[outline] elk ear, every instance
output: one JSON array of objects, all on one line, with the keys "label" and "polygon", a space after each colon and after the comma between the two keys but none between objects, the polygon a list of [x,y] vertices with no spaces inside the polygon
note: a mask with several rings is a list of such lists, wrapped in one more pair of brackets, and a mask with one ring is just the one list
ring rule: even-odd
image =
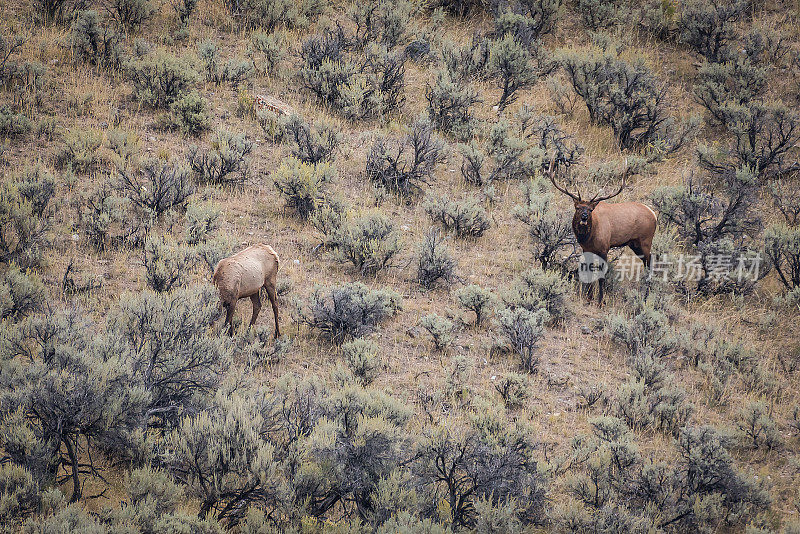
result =
[{"label": "elk ear", "polygon": [[583,202],[577,199],[573,199],[574,205],[577,210],[582,203],[583,205]]}]

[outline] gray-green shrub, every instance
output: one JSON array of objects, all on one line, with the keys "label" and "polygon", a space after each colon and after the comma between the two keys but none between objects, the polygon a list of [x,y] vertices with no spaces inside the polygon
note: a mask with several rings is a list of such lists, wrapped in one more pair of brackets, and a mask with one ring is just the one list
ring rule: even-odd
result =
[{"label": "gray-green shrub", "polygon": [[145,242],[144,251],[144,262],[147,285],[158,292],[166,292],[183,284],[187,280],[190,261],[190,256],[188,250],[170,240],[166,240],[157,236],[152,236]]},{"label": "gray-green shrub", "polygon": [[772,200],[773,205],[781,214],[784,218],[787,225],[795,227],[800,223],[800,188],[788,177],[776,177],[766,188]]},{"label": "gray-green shrub", "polygon": [[648,385],[645,378],[634,378],[621,385],[616,396],[617,415],[624,420],[631,428],[641,430],[647,428],[654,428],[668,434],[677,435],[682,428],[686,425],[693,411],[693,406],[687,402],[687,394],[682,390],[674,386],[658,382]]},{"label": "gray-green shrub", "polygon": [[475,284],[471,284],[455,291],[455,295],[460,306],[475,313],[476,317],[475,326],[480,326],[485,315],[495,298],[490,291]]},{"label": "gray-green shrub", "polygon": [[250,42],[248,46],[247,53],[252,62],[257,73],[264,75],[275,75],[279,73],[281,64],[285,58],[286,54],[286,38],[284,34],[280,33],[268,33],[261,31],[253,31],[250,36]]},{"label": "gray-green shrub", "polygon": [[742,407],[737,417],[736,428],[736,432],[739,439],[743,446],[758,449],[763,447],[771,450],[782,443],[782,439],[776,423],[771,416],[767,407],[763,401],[752,401]]},{"label": "gray-green shrub", "polygon": [[432,227],[425,235],[417,248],[418,253],[416,280],[423,288],[432,289],[439,280],[452,284],[456,277],[457,262],[452,256],[439,230]]},{"label": "gray-green shrub", "polygon": [[120,197],[109,182],[103,182],[97,190],[85,196],[80,212],[80,220],[81,226],[91,244],[100,250],[105,250],[108,246],[118,244],[123,241],[128,234],[127,230],[136,230],[132,228],[127,229],[122,227],[127,215],[127,211],[130,201],[125,197]]},{"label": "gray-green shrub", "polygon": [[252,62],[248,60],[242,60],[233,58],[229,60],[223,65],[220,64],[219,53],[219,49],[217,45],[214,41],[205,41],[198,47],[198,55],[202,62],[206,80],[217,85],[227,82],[235,89],[243,82],[250,78],[254,70]]},{"label": "gray-green shrub", "polygon": [[347,37],[342,27],[338,25],[335,30],[330,28],[305,40],[300,53],[303,63],[299,73],[299,79],[302,86],[350,120],[370,119],[395,110],[402,104],[406,56],[401,51],[391,50],[385,46],[374,43],[358,54],[352,38]]},{"label": "gray-green shrub", "polygon": [[613,339],[623,344],[633,357],[650,354],[660,359],[670,355],[676,348],[676,341],[670,334],[669,320],[665,312],[641,297],[637,297],[628,307],[631,311],[627,314],[621,314],[610,317],[609,322],[609,327]]},{"label": "gray-green shrub", "polygon": [[210,202],[194,202],[187,205],[185,216],[186,221],[185,234],[186,243],[193,246],[204,242],[220,227],[221,221],[222,210]]},{"label": "gray-green shrub", "polygon": [[783,225],[773,225],[766,229],[764,236],[765,246],[765,252],[780,280],[787,290],[792,290],[800,286],[800,228]]},{"label": "gray-green shrub", "polygon": [[177,484],[168,472],[148,467],[132,469],[125,485],[126,506],[121,508],[101,511],[101,516],[105,525],[111,530],[129,528],[136,528],[140,530],[171,531],[190,531],[207,534],[220,534],[223,528],[215,521],[207,519],[203,520],[180,511],[182,500],[186,498],[184,488]]},{"label": "gray-green shrub", "polygon": [[318,232],[321,236],[322,241],[319,246],[331,249],[335,249],[338,245],[339,233],[342,228],[349,222],[349,206],[338,197],[332,196],[325,199],[323,203],[319,205],[309,218],[309,222]]},{"label": "gray-green shrub", "polygon": [[134,88],[134,96],[145,105],[155,108],[167,109],[185,92],[192,88],[197,79],[197,74],[189,62],[185,57],[177,57],[161,49],[159,49],[138,59],[127,62],[126,73]]},{"label": "gray-green shrub", "polygon": [[[721,183],[713,184],[709,181],[691,177],[686,179],[684,186],[659,188],[652,194],[651,198],[662,218],[675,226],[680,238],[700,255],[701,274],[697,287],[701,292],[710,293],[738,290],[747,291],[755,281],[750,276],[736,277],[725,276],[716,280],[711,274],[713,267],[713,257],[718,254],[728,254],[732,256],[736,252],[746,259],[753,256],[747,249],[748,238],[754,237],[763,225],[754,204],[758,188],[758,180],[753,172],[745,168],[724,175]],[[761,269],[755,278],[763,277],[769,271]],[[742,269],[747,270],[754,265],[745,262]]]},{"label": "gray-green shrub", "polygon": [[270,32],[280,27],[292,28],[304,26],[308,23],[308,17],[321,14],[321,8],[325,5],[320,2],[295,2],[287,0],[225,0],[224,4],[231,16],[244,28],[257,28]]},{"label": "gray-green shrub", "polygon": [[694,88],[695,95],[698,100],[707,110],[714,121],[724,125],[731,125],[736,117],[733,112],[737,106],[748,105],[760,96],[766,86],[766,69],[758,66],[745,58],[738,58],[734,61],[729,61],[722,63],[707,62],[699,68],[697,82]]},{"label": "gray-green shrub", "polygon": [[537,114],[535,109],[531,106],[523,104],[516,114],[521,135],[532,142],[549,156],[543,162],[542,170],[546,170],[545,163],[548,167],[550,161],[555,155],[555,160],[558,165],[568,168],[578,163],[584,151],[584,147],[575,141],[573,137],[565,132],[556,117]]},{"label": "gray-green shrub", "polygon": [[231,236],[226,236],[222,235],[198,243],[195,247],[194,252],[197,260],[208,269],[209,275],[213,273],[216,266],[220,260],[233,254],[235,248],[239,245],[238,241]]},{"label": "gray-green shrub", "polygon": [[135,384],[141,385],[149,394],[147,413],[151,419],[147,424],[152,428],[174,427],[186,414],[199,412],[206,406],[223,379],[223,372],[230,366],[233,348],[229,342],[213,334],[212,327],[220,315],[216,288],[208,284],[197,284],[187,288],[177,288],[163,294],[149,290],[123,295],[118,309],[113,310],[109,322],[109,330],[124,342],[125,365],[133,371]]},{"label": "gray-green shrub", "polygon": [[[528,525],[543,520],[545,497],[545,481],[536,470],[532,455],[535,446],[523,425],[511,422],[505,413],[493,406],[480,404],[471,411],[467,421],[461,424],[454,423],[425,429],[415,448],[413,469],[425,507],[433,506],[441,500],[455,504],[447,509],[450,521],[459,528],[473,526],[478,519],[475,503],[477,499],[486,499],[496,505],[513,500],[516,504],[515,515]],[[444,464],[449,469],[437,469]]]},{"label": "gray-green shrub", "polygon": [[152,217],[160,217],[171,209],[185,207],[189,199],[195,190],[190,169],[186,165],[176,161],[166,161],[155,159],[149,159],[136,168],[128,167],[121,167],[117,169],[119,176],[118,188],[121,194],[130,199],[133,204]]},{"label": "gray-green shrub", "polygon": [[306,220],[324,203],[327,185],[335,179],[336,171],[330,164],[323,162],[315,163],[308,163],[291,157],[282,163],[273,175],[275,187],[286,200],[286,206],[294,210],[301,219]]},{"label": "gray-green shrub", "polygon": [[326,161],[333,161],[341,141],[340,128],[325,120],[320,120],[311,125],[305,122],[297,115],[292,115],[283,121],[281,126],[285,136],[289,137],[294,142],[293,156],[306,163],[315,164]]},{"label": "gray-green shrub", "polygon": [[189,21],[197,6],[198,0],[171,0],[171,4],[174,10],[181,28],[185,28],[188,27]]},{"label": "gray-green shrub", "polygon": [[399,294],[392,290],[371,290],[363,284],[356,282],[332,287],[328,289],[316,287],[308,302],[307,310],[302,313],[301,321],[316,329],[333,342],[341,343],[349,338],[359,338],[372,332],[379,324],[393,316],[402,306],[402,300]]},{"label": "gray-green shrub", "polygon": [[208,112],[208,101],[194,89],[187,92],[181,93],[171,105],[167,126],[177,129],[185,135],[196,137],[206,130],[210,129],[212,122]]},{"label": "gray-green shrub", "polygon": [[301,86],[316,96],[320,101],[330,105],[336,105],[341,99],[341,89],[357,72],[357,67],[346,57],[346,36],[330,32],[321,35],[312,36],[304,41],[301,50],[301,56],[305,61],[299,72]]},{"label": "gray-green shrub", "polygon": [[595,31],[615,26],[624,22],[629,13],[629,7],[625,2],[618,0],[579,0],[577,7],[583,21],[586,26],[591,30]]},{"label": "gray-green shrub", "polygon": [[39,194],[40,188],[29,188],[27,192],[31,197],[25,197],[25,184],[18,184],[11,181],[4,181],[0,186],[0,262],[7,264],[14,263],[23,268],[34,267],[39,265],[42,259],[44,251],[49,242],[47,231],[49,226],[46,211],[49,200],[46,194]]},{"label": "gray-green shrub", "polygon": [[561,0],[545,0],[541,1],[523,2],[530,8],[527,15],[525,9],[507,10],[496,16],[494,23],[494,34],[501,37],[506,34],[512,35],[522,44],[526,47],[532,47],[545,33],[549,33],[553,29],[561,2]]},{"label": "gray-green shrub", "polygon": [[113,129],[108,131],[106,135],[107,147],[114,152],[113,163],[118,167],[126,167],[133,164],[137,161],[141,151],[140,137],[136,132],[117,129]]},{"label": "gray-green shrub", "polygon": [[379,43],[389,48],[397,46],[403,39],[409,19],[410,4],[403,2],[393,2],[386,0],[382,0],[369,4],[356,4],[347,11],[349,16],[355,24],[355,29],[353,40],[357,49],[363,49],[371,43]]},{"label": "gray-green shrub", "polygon": [[526,309],[533,312],[544,308],[548,313],[548,320],[555,324],[560,324],[572,314],[569,303],[570,285],[555,272],[532,268],[522,273],[503,296],[503,300],[508,307]]},{"label": "gray-green shrub", "polygon": [[[524,0],[519,3],[519,8],[527,16],[526,25],[534,38],[538,38],[550,33],[554,30],[560,17],[563,0]],[[499,2],[495,4],[500,8],[503,4]]]},{"label": "gray-green shrub", "polygon": [[93,10],[80,11],[71,24],[70,37],[70,45],[76,60],[85,61],[98,68],[106,70],[112,70],[120,68],[123,62],[124,54],[119,35],[106,25],[101,23],[97,12]]},{"label": "gray-green shrub", "polygon": [[443,41],[440,52],[442,61],[450,80],[463,84],[475,79],[480,79],[486,76],[489,59],[489,40],[485,38],[479,38],[476,34],[469,45],[461,47],[449,41]]},{"label": "gray-green shrub", "polygon": [[342,345],[341,348],[343,357],[348,367],[358,382],[365,387],[371,384],[378,376],[384,365],[379,354],[379,347],[372,341],[361,339],[355,339]]},{"label": "gray-green shrub", "polygon": [[101,135],[98,131],[90,129],[75,129],[64,134],[64,145],[56,154],[55,162],[57,169],[70,169],[77,173],[91,173],[95,171],[99,163],[97,152],[102,143],[102,139]]},{"label": "gray-green shrub", "polygon": [[632,64],[607,54],[592,52],[571,52],[562,57],[561,63],[576,93],[581,96],[588,109],[591,121],[595,124],[610,126],[621,149],[641,149],[651,145],[660,145],[659,150],[667,154],[674,152],[683,146],[692,130],[691,125],[677,125],[667,114],[665,87],[642,61]]},{"label": "gray-green shrub", "polygon": [[335,256],[339,261],[352,263],[361,275],[372,275],[389,267],[393,258],[401,250],[401,238],[391,219],[380,213],[369,213],[344,224],[335,234],[336,247]]},{"label": "gray-green shrub", "polygon": [[55,194],[56,179],[43,165],[40,161],[31,167],[27,165],[15,182],[16,191],[22,199],[30,204],[32,214],[37,217],[43,217]]},{"label": "gray-green shrub", "polygon": [[454,326],[451,321],[434,313],[430,313],[422,317],[419,321],[419,325],[427,331],[433,338],[435,348],[440,351],[447,349],[453,341]]},{"label": "gray-green shrub", "polygon": [[216,133],[210,148],[201,151],[195,144],[190,147],[187,156],[189,164],[200,182],[221,185],[238,185],[247,181],[249,177],[249,162],[248,157],[253,149],[253,142],[244,134],[236,134],[227,130],[220,130]]},{"label": "gray-green shrub", "polygon": [[34,20],[39,23],[46,24],[61,22],[68,20],[74,15],[73,11],[74,5],[66,0],[33,0],[32,7],[35,14]]},{"label": "gray-green shrub", "polygon": [[152,17],[156,13],[156,8],[152,5],[151,0],[111,0],[106,7],[107,11],[111,14],[112,18],[122,27],[129,31],[136,29]]},{"label": "gray-green shrub", "polygon": [[517,40],[512,34],[507,33],[501,38],[491,44],[488,68],[502,92],[496,105],[500,111],[504,110],[507,106],[515,101],[518,96],[518,91],[534,86],[538,78],[531,55]]},{"label": "gray-green shrub", "polygon": [[526,376],[515,372],[508,372],[496,378],[493,382],[494,388],[500,395],[507,408],[517,408],[522,406],[528,397],[528,380]]},{"label": "gray-green shrub", "polygon": [[735,24],[747,8],[747,1],[737,0],[732,2],[716,0],[707,1],[703,0],[693,0],[685,5],[682,10],[679,24],[681,40],[688,45],[696,52],[711,62],[722,63],[732,55],[731,43],[736,37]]},{"label": "gray-green shrub", "polygon": [[522,188],[525,204],[515,206],[512,215],[528,226],[534,249],[534,256],[540,263],[543,270],[558,270],[563,276],[568,270],[568,264],[576,257],[574,234],[571,227],[571,221],[569,215],[551,207],[552,195],[543,179],[522,184]]},{"label": "gray-green shrub", "polygon": [[12,139],[18,138],[30,132],[32,128],[32,122],[23,114],[14,112],[12,109],[5,105],[0,108],[0,135],[5,138]]},{"label": "gray-green shrub", "polygon": [[149,399],[146,391],[137,384],[123,352],[106,335],[97,335],[88,319],[73,311],[51,313],[44,317],[35,318],[31,325],[20,332],[23,341],[22,346],[29,350],[30,363],[21,367],[15,376],[3,379],[7,394],[5,401],[16,409],[5,413],[0,423],[0,445],[15,463],[27,467],[45,485],[55,484],[57,477],[57,465],[64,465],[71,485],[71,502],[81,499],[86,470],[78,465],[78,454],[85,458],[81,463],[93,474],[101,467],[86,451],[99,447],[126,456],[135,438],[136,430],[142,428]]},{"label": "gray-green shrub", "polygon": [[770,178],[778,175],[791,164],[787,161],[795,145],[800,139],[800,115],[793,109],[780,102],[767,102],[756,100],[746,105],[725,105],[725,120],[731,140],[719,150],[714,150],[702,145],[698,147],[698,158],[701,165],[715,175],[724,179],[726,174],[735,174],[740,168],[752,169],[758,177]]},{"label": "gray-green shrub", "polygon": [[459,237],[481,237],[490,226],[489,220],[485,210],[480,206],[477,198],[470,197],[463,201],[455,201],[445,196],[431,194],[426,197],[423,208],[433,221],[441,224],[445,230],[452,231]]},{"label": "gray-green shrub", "polygon": [[419,120],[413,125],[411,132],[404,139],[392,139],[378,138],[370,149],[367,157],[366,168],[367,177],[376,184],[405,197],[413,196],[419,193],[423,185],[429,183],[436,165],[444,159],[444,147],[442,142],[434,135],[430,126],[427,122]]},{"label": "gray-green shrub", "polygon": [[8,527],[23,520],[39,511],[42,499],[42,492],[37,482],[28,470],[19,465],[10,462],[0,465],[0,525]]},{"label": "gray-green shrub", "polygon": [[651,198],[662,218],[676,227],[680,237],[690,244],[697,245],[705,241],[715,241],[725,237],[752,233],[760,228],[760,217],[755,213],[751,197],[755,194],[757,183],[754,174],[744,169],[734,175],[728,177],[719,195],[714,184],[697,177],[690,177],[686,179],[683,186],[667,186],[659,188],[652,194]]},{"label": "gray-green shrub", "polygon": [[[199,515],[203,520],[209,515],[223,521],[235,515],[237,508],[252,501],[263,502],[275,497],[274,491],[279,481],[274,445],[260,437],[267,424],[256,401],[239,394],[230,396],[217,395],[208,410],[182,418],[178,426],[169,434],[164,446],[167,467],[185,488],[188,496],[197,499],[201,505]],[[217,481],[213,486],[204,482],[208,479]]]},{"label": "gray-green shrub", "polygon": [[520,131],[514,131],[511,124],[506,119],[502,119],[493,125],[489,133],[487,152],[494,158],[494,164],[488,178],[489,181],[513,180],[530,177],[538,169],[542,166],[545,154],[541,148],[533,145],[526,140]]},{"label": "gray-green shrub", "polygon": [[451,135],[458,140],[464,141],[470,138],[476,126],[476,120],[470,108],[480,100],[476,91],[462,82],[453,81],[447,71],[439,71],[434,83],[426,86],[425,95],[428,105],[428,115],[433,125],[439,130]]},{"label": "gray-green shrub", "polygon": [[503,340],[510,345],[514,353],[518,356],[521,368],[528,373],[534,373],[538,371],[540,361],[540,357],[537,351],[537,345],[544,332],[544,325],[550,318],[548,312],[542,308],[535,312],[522,308],[507,308],[497,311],[497,320]]},{"label": "gray-green shrub", "polygon": [[271,143],[277,143],[284,140],[286,132],[282,118],[278,116],[278,114],[271,110],[265,108],[265,109],[256,110],[255,117],[265,135]]},{"label": "gray-green shrub", "polygon": [[41,309],[44,305],[47,294],[45,287],[40,278],[34,271],[25,272],[12,264],[9,269],[0,277],[0,319],[7,319],[18,320]]},{"label": "gray-green shrub", "polygon": [[468,144],[459,144],[457,148],[462,157],[461,172],[462,176],[469,185],[483,186],[487,179],[483,174],[483,165],[485,160],[485,156],[476,143],[472,141]]}]

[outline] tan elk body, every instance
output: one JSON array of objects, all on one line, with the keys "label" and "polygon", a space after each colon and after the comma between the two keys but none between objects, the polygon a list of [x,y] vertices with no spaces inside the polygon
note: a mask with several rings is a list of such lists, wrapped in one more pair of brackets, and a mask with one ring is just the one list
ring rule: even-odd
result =
[{"label": "tan elk body", "polygon": [[275,338],[280,337],[276,284],[277,273],[280,263],[278,255],[271,246],[261,243],[249,247],[229,257],[220,260],[215,269],[213,276],[213,282],[219,292],[222,305],[226,312],[225,325],[228,326],[230,335],[233,335],[233,329],[232,320],[236,305],[239,299],[248,297],[252,300],[253,310],[250,326],[255,323],[261,308],[260,288],[264,288],[273,308],[275,327]]},{"label": "tan elk body", "polygon": [[[573,199],[575,208],[572,224],[573,231],[583,252],[590,252],[599,256],[606,262],[610,248],[628,246],[642,261],[646,269],[650,269],[651,259],[651,247],[657,223],[657,216],[651,208],[639,202],[607,203],[603,202],[620,194],[624,188],[628,170],[627,163],[620,188],[613,194],[601,197],[598,193],[589,200],[583,200],[579,192],[574,194],[556,184],[553,168],[555,158],[551,161],[548,176],[556,188]],[[599,290],[598,301],[602,305],[604,281],[601,277],[598,281]]]},{"label": "tan elk body", "polygon": [[605,258],[610,248],[628,246],[643,262],[646,268],[650,266],[650,253],[657,221],[656,215],[650,207],[638,202],[628,202],[614,203],[598,202],[592,210],[590,220],[587,225],[580,220],[583,207],[576,204],[576,212],[573,218],[573,229],[584,252],[591,252]]}]

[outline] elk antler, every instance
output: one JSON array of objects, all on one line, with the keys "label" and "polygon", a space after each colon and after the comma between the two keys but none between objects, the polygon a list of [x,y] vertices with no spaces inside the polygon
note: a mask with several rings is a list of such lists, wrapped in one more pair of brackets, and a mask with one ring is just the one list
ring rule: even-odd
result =
[{"label": "elk antler", "polygon": [[567,195],[574,200],[578,202],[581,202],[580,192],[578,190],[577,195],[572,194],[566,189],[561,187],[556,183],[555,178],[555,174],[553,169],[556,158],[556,153],[554,152],[552,157],[550,163],[547,173],[546,173],[554,187],[558,190]]},{"label": "elk antler", "polygon": [[589,201],[591,203],[604,201],[614,197],[620,194],[624,188],[626,184],[626,180],[629,172],[629,168],[627,158],[625,160],[625,169],[623,173],[622,179],[622,183],[619,188],[616,192],[610,195],[599,197],[600,191]]}]

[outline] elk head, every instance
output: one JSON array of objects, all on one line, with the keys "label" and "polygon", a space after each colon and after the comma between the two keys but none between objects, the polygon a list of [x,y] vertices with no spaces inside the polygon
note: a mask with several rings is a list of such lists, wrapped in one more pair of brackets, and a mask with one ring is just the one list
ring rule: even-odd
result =
[{"label": "elk head", "polygon": [[555,153],[549,165],[547,173],[548,177],[556,189],[567,195],[574,201],[575,211],[572,224],[574,232],[580,241],[583,241],[591,235],[592,227],[592,213],[599,203],[619,195],[625,187],[628,171],[627,158],[625,162],[625,170],[622,178],[622,182],[618,190],[612,194],[608,195],[600,195],[601,191],[595,194],[591,199],[587,200],[582,199],[580,191],[573,193],[564,187],[559,186],[555,178],[554,163],[555,165]]}]

